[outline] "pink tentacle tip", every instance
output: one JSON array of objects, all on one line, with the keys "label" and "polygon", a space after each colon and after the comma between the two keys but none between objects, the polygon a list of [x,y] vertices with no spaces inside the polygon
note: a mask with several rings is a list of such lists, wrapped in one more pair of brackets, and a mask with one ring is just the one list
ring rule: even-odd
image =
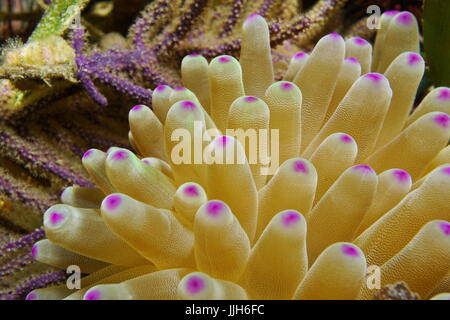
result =
[{"label": "pink tentacle tip", "polygon": [[342,36],[340,34],[336,33],[332,33],[328,35],[330,37],[334,39],[342,39]]},{"label": "pink tentacle tip", "polygon": [[450,167],[446,167],[442,168],[441,172],[447,175],[450,175]]},{"label": "pink tentacle tip", "polygon": [[84,296],[84,300],[100,300],[102,299],[100,291],[96,290],[91,290]]},{"label": "pink tentacle tip", "polygon": [[439,224],[439,226],[443,233],[447,236],[449,236],[450,234],[450,223],[447,222],[443,222]]},{"label": "pink tentacle tip", "polygon": [[340,137],[341,141],[345,143],[349,143],[353,142],[353,138],[349,135],[345,134],[342,134]]},{"label": "pink tentacle tip", "polygon": [[359,171],[363,173],[371,173],[375,171],[370,167],[371,166],[360,164],[362,165],[357,165],[352,167],[352,169]]},{"label": "pink tentacle tip", "polygon": [[64,220],[65,216],[64,214],[57,212],[51,212],[49,218],[51,225],[55,226],[59,224]]},{"label": "pink tentacle tip", "polygon": [[209,215],[214,217],[218,217],[224,208],[224,204],[222,202],[218,201],[211,201],[209,202],[208,202],[206,207],[206,211]]},{"label": "pink tentacle tip", "polygon": [[119,196],[117,195],[109,195],[105,200],[105,205],[108,210],[114,210],[121,204],[122,200],[123,199]]},{"label": "pink tentacle tip", "polygon": [[440,100],[447,101],[445,100],[450,100],[450,89],[448,88],[444,88],[440,90],[437,98]]},{"label": "pink tentacle tip", "polygon": [[31,292],[26,296],[25,300],[37,300],[37,295],[35,293]]},{"label": "pink tentacle tip", "polygon": [[294,56],[295,59],[300,59],[306,57],[306,53],[302,52],[297,52]]},{"label": "pink tentacle tip", "polygon": [[231,61],[231,57],[229,56],[220,56],[222,57],[218,57],[220,58],[218,59],[220,63],[227,63]]},{"label": "pink tentacle tip", "polygon": [[38,248],[36,244],[35,243],[32,247],[31,252],[32,257],[35,258],[36,258],[36,257],[38,253]]},{"label": "pink tentacle tip", "polygon": [[187,100],[182,102],[181,101],[181,106],[183,109],[191,111],[195,109],[196,107],[195,103],[191,101]]},{"label": "pink tentacle tip", "polygon": [[385,78],[382,74],[376,73],[368,73],[363,76],[363,77],[369,79],[373,82],[375,83],[379,83]]},{"label": "pink tentacle tip", "polygon": [[355,37],[354,39],[353,37],[353,42],[358,45],[360,46],[364,46],[368,44],[368,42],[364,39],[359,37]]},{"label": "pink tentacle tip", "polygon": [[176,91],[183,91],[187,89],[184,87],[178,87],[173,89]]},{"label": "pink tentacle tip", "polygon": [[220,136],[222,137],[218,137],[216,140],[217,145],[221,147],[225,147],[230,141],[231,139],[227,136]]},{"label": "pink tentacle tip", "polygon": [[280,85],[280,86],[282,89],[283,90],[290,90],[295,86],[292,83],[288,82],[282,82]]},{"label": "pink tentacle tip", "polygon": [[128,158],[128,153],[126,151],[122,151],[121,150],[114,152],[112,156],[113,161],[114,160],[119,160],[117,161],[123,160]]},{"label": "pink tentacle tip", "polygon": [[408,54],[408,64],[412,66],[412,65],[416,65],[423,61],[422,57],[418,54],[416,53],[412,53]]},{"label": "pink tentacle tip", "polygon": [[183,191],[186,196],[193,197],[197,197],[199,194],[198,188],[194,185],[188,185],[190,186],[186,186]]},{"label": "pink tentacle tip", "polygon": [[400,12],[397,10],[388,10],[390,11],[385,11],[383,14],[390,16],[393,16],[397,14],[398,13]]},{"label": "pink tentacle tip", "polygon": [[396,21],[401,24],[406,25],[407,25],[411,24],[413,20],[413,16],[411,13],[407,12],[403,12],[399,14],[398,14],[396,18]]},{"label": "pink tentacle tip", "polygon": [[342,252],[343,253],[348,256],[355,257],[359,257],[360,255],[360,254],[357,248],[351,245],[345,244],[343,244],[341,248]]},{"label": "pink tentacle tip", "polygon": [[131,111],[137,111],[143,108],[143,105],[137,105],[132,108],[131,107]]},{"label": "pink tentacle tip", "polygon": [[166,86],[164,85],[160,85],[156,87],[155,90],[155,91],[160,92],[164,91],[166,88]]},{"label": "pink tentacle tip", "polygon": [[258,14],[254,13],[250,15],[249,15],[247,19],[245,20],[247,21],[251,21],[256,19],[260,17],[262,17]]},{"label": "pink tentacle tip", "polygon": [[251,96],[246,96],[244,99],[244,101],[250,103],[254,102],[258,100],[258,98]]},{"label": "pink tentacle tip", "polygon": [[296,172],[308,173],[308,168],[306,164],[302,161],[300,160],[298,160],[293,163],[293,170]]},{"label": "pink tentacle tip", "polygon": [[393,174],[396,179],[401,183],[407,183],[411,182],[411,177],[409,173],[403,170],[397,169],[399,170],[394,170],[392,174]]},{"label": "pink tentacle tip", "polygon": [[434,117],[434,119],[435,123],[444,128],[449,128],[450,124],[450,116],[444,113],[443,113]]},{"label": "pink tentacle tip", "polygon": [[91,156],[94,151],[93,149],[90,149],[88,150],[83,154],[82,159],[86,159]]},{"label": "pink tentacle tip", "polygon": [[205,287],[205,280],[200,277],[196,276],[192,276],[187,280],[186,285],[186,289],[190,294],[194,295],[198,293],[204,289]]},{"label": "pink tentacle tip", "polygon": [[301,215],[294,211],[289,211],[285,213],[284,213],[282,217],[282,221],[284,226],[287,227],[289,227],[295,224],[299,221],[301,220]]},{"label": "pink tentacle tip", "polygon": [[356,64],[357,63],[359,63],[357,59],[353,57],[348,57],[350,58],[346,58],[345,61]]},{"label": "pink tentacle tip", "polygon": [[197,53],[196,53],[192,53],[187,56],[189,57],[197,57],[201,55]]}]

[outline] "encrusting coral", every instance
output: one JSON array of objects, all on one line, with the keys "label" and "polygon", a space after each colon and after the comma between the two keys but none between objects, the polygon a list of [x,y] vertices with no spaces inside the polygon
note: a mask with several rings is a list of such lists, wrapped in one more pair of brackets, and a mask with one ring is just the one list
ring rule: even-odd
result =
[{"label": "encrusting coral", "polygon": [[[408,12],[388,12],[382,15],[382,23],[373,50],[371,44],[357,37],[346,41],[338,34],[330,34],[320,40],[310,54],[294,54],[284,81],[275,82],[266,20],[258,15],[251,15],[244,21],[240,61],[225,54],[209,62],[199,54],[186,55],[182,63],[182,87],[159,86],[152,93],[152,109],[138,104],[129,113],[130,141],[137,153],[117,146],[104,151],[89,149],[81,161],[98,188],[69,186],[61,195],[62,204],[51,206],[44,214],[44,226],[47,239],[36,242],[31,253],[37,260],[59,268],[76,264],[85,273],[80,290],[71,291],[64,285],[33,290],[26,299],[370,299],[377,291],[365,285],[368,266],[380,266],[382,287],[402,281],[423,299],[448,297],[448,287],[442,286],[448,278],[450,255],[450,162],[447,144],[450,137],[449,88],[435,88],[410,116],[414,96],[424,71],[424,61],[418,53],[419,34],[416,19]],[[280,166],[272,176],[263,175],[261,163],[250,162],[250,150],[224,129],[279,129]],[[179,129],[206,137],[199,145],[188,145],[189,163],[176,162],[172,156],[180,151],[172,136]],[[206,162],[194,163],[195,148],[203,149]],[[230,155],[234,162],[222,164]],[[273,148],[268,155],[275,157]]]}]

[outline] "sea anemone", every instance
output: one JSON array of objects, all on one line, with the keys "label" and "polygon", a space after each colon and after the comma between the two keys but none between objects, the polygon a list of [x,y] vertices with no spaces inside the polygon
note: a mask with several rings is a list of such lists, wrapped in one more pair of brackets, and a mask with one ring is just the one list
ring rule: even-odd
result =
[{"label": "sea anemone", "polygon": [[[408,11],[383,14],[373,53],[371,44],[359,38],[344,40],[339,34],[330,34],[320,40],[310,54],[295,54],[283,81],[274,82],[268,25],[262,16],[252,15],[244,22],[240,61],[226,55],[216,57],[209,63],[200,55],[185,56],[181,67],[184,87],[159,86],[153,92],[151,109],[142,105],[134,106],[129,113],[130,141],[137,152],[115,147],[108,150],[89,149],[81,161],[98,188],[69,187],[61,195],[61,204],[50,207],[44,214],[45,239],[34,244],[32,254],[37,260],[59,268],[75,265],[89,275],[81,279],[81,289],[74,292],[65,285],[33,290],[26,299],[370,299],[378,291],[367,286],[366,277],[369,267],[378,266],[383,286],[403,281],[424,299],[447,297],[450,254],[450,162],[447,144],[450,137],[449,88],[435,88],[410,115],[415,95],[424,71],[424,61],[418,53],[419,34],[416,19]],[[251,149],[235,136],[228,135],[226,129],[277,130],[280,167],[274,173],[263,170],[276,161],[276,149],[259,147],[260,162],[251,161]],[[180,131],[205,138],[180,151]],[[206,158],[196,162],[197,147]],[[173,154],[188,158],[191,162],[179,162]]]}]

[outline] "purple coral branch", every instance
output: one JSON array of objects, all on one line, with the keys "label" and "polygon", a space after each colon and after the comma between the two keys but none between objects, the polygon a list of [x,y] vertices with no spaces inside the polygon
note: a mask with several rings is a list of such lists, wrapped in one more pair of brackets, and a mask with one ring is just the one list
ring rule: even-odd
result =
[{"label": "purple coral branch", "polygon": [[85,70],[86,60],[83,51],[85,34],[83,28],[78,28],[73,32],[72,39],[72,43],[75,53],[75,60],[77,67],[78,72],[78,76],[88,93],[95,101],[101,105],[106,105],[107,101],[106,97],[100,93],[91,79],[86,69]]},{"label": "purple coral branch", "polygon": [[111,50],[106,54],[95,53],[90,59],[87,59],[83,52],[85,38],[85,34],[83,28],[79,28],[73,31],[72,42],[75,53],[75,60],[78,72],[78,76],[89,94],[96,102],[105,106],[108,102],[105,96],[100,93],[93,82],[92,77],[100,81],[113,87],[117,90],[145,103],[150,102],[152,91],[134,84],[115,75],[116,72],[132,66],[127,62],[126,55],[115,50]]},{"label": "purple coral branch", "polygon": [[0,296],[0,299],[5,300],[12,300],[24,298],[26,294],[35,289],[45,287],[62,281],[66,279],[66,275],[64,271],[55,271],[46,273],[34,276],[18,285],[12,290]]},{"label": "purple coral branch", "polygon": [[10,253],[15,252],[20,249],[26,246],[28,246],[41,239],[46,235],[42,226],[41,228],[37,229],[31,233],[24,236],[14,241],[8,243],[2,247],[0,249],[0,257]]},{"label": "purple coral branch", "polygon": [[241,14],[241,12],[244,6],[244,1],[242,0],[234,0],[233,3],[230,13],[226,19],[223,27],[222,32],[220,35],[222,38],[229,35],[236,24]]},{"label": "purple coral branch", "polygon": [[34,260],[30,252],[28,252],[24,254],[14,258],[15,259],[10,260],[6,263],[2,264],[0,267],[0,277],[5,277],[12,274],[17,271],[21,270],[26,266],[31,264]]}]

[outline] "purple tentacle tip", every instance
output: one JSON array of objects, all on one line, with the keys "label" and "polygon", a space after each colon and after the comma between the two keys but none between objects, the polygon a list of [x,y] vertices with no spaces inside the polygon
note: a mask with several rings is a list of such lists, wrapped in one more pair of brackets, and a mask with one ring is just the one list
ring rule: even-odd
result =
[{"label": "purple tentacle tip", "polygon": [[95,151],[92,149],[87,150],[84,154],[83,153],[82,159],[86,159]]},{"label": "purple tentacle tip", "polygon": [[342,39],[342,36],[340,34],[336,33],[333,33],[329,34],[330,37],[336,39]]},{"label": "purple tentacle tip", "polygon": [[301,218],[300,214],[294,211],[289,211],[285,213],[284,213],[282,217],[282,220],[283,224],[285,227],[289,227],[297,223]]},{"label": "purple tentacle tip", "polygon": [[223,63],[227,63],[231,61],[231,57],[229,56],[223,56],[219,57],[219,62]]},{"label": "purple tentacle tip", "polygon": [[434,119],[435,123],[444,128],[449,128],[450,122],[450,116],[444,113],[443,113],[434,117]]},{"label": "purple tentacle tip", "polygon": [[439,224],[439,226],[444,234],[447,236],[449,236],[450,234],[450,223],[444,222],[443,222]]},{"label": "purple tentacle tip", "polygon": [[355,257],[359,257],[360,255],[359,251],[354,246],[346,244],[343,244],[341,248],[342,252],[343,253],[348,256]]},{"label": "purple tentacle tip", "polygon": [[190,111],[195,109],[196,106],[194,102],[187,100],[181,102],[181,106],[183,109],[190,110]]},{"label": "purple tentacle tip", "polygon": [[26,296],[25,300],[37,300],[37,295],[35,293],[31,292]]},{"label": "purple tentacle tip", "polygon": [[393,173],[394,177],[400,182],[402,183],[406,183],[411,181],[411,177],[409,173],[403,170],[397,169],[399,170],[394,170]]},{"label": "purple tentacle tip", "polygon": [[194,185],[190,185],[186,187],[185,187],[183,191],[185,195],[186,195],[190,197],[195,197],[199,195],[199,193],[197,187]]},{"label": "purple tentacle tip", "polygon": [[347,58],[344,60],[352,63],[359,63],[357,59],[353,57],[348,57],[350,58]]},{"label": "purple tentacle tip", "polygon": [[137,111],[143,108],[143,105],[138,105],[134,106],[131,110],[132,111]]},{"label": "purple tentacle tip", "polygon": [[439,92],[438,96],[437,98],[441,100],[450,100],[450,89],[448,88],[442,88]]},{"label": "purple tentacle tip", "polygon": [[200,277],[196,276],[192,276],[187,280],[186,284],[186,288],[189,293],[193,295],[197,294],[205,288],[205,280]]},{"label": "purple tentacle tip", "polygon": [[191,57],[196,57],[201,56],[197,53],[192,53],[187,56]]},{"label": "purple tentacle tip", "polygon": [[450,167],[445,167],[440,171],[445,174],[450,175]]},{"label": "purple tentacle tip", "polygon": [[101,300],[101,293],[97,290],[91,290],[84,296],[84,300]]},{"label": "purple tentacle tip", "polygon": [[306,164],[302,161],[300,160],[298,160],[293,163],[293,170],[296,172],[308,173],[308,168]]},{"label": "purple tentacle tip", "polygon": [[251,96],[246,96],[244,99],[245,102],[250,102],[248,103],[254,102],[258,100],[258,98]]},{"label": "purple tentacle tip", "polygon": [[419,54],[415,53],[411,53],[409,54],[408,55],[408,64],[411,65],[416,65],[423,61],[422,57]]},{"label": "purple tentacle tip", "polygon": [[53,225],[57,225],[63,221],[65,217],[64,214],[56,212],[52,212],[49,217],[50,223]]},{"label": "purple tentacle tip", "polygon": [[342,142],[347,143],[351,143],[353,140],[354,139],[350,136],[346,134],[342,134],[340,138]]},{"label": "purple tentacle tip", "polygon": [[36,244],[35,243],[32,247],[31,252],[32,257],[35,258],[36,258],[36,257],[38,253],[38,248]]},{"label": "purple tentacle tip", "polygon": [[112,156],[112,159],[117,160],[122,160],[128,158],[128,153],[126,151],[122,151],[121,150],[114,152]]},{"label": "purple tentacle tip", "polygon": [[164,85],[160,85],[156,87],[155,90],[155,91],[160,92],[164,91],[166,88],[166,86]]},{"label": "purple tentacle tip", "polygon": [[385,77],[381,74],[377,73],[368,73],[364,75],[364,77],[371,80],[372,82],[377,83],[381,82]]},{"label": "purple tentacle tip", "polygon": [[364,39],[359,37],[355,37],[354,39],[353,37],[353,42],[358,45],[360,46],[364,46],[368,44],[368,42]]},{"label": "purple tentacle tip", "polygon": [[280,86],[282,89],[283,90],[290,90],[294,87],[292,83],[288,82],[282,82],[280,85]]},{"label": "purple tentacle tip", "polygon": [[110,210],[114,210],[121,204],[122,200],[122,199],[120,196],[116,195],[109,195],[105,200],[105,204],[107,209]]},{"label": "purple tentacle tip", "polygon": [[206,212],[210,215],[214,217],[218,217],[224,208],[224,204],[222,202],[212,200],[214,201],[209,201],[206,206]]},{"label": "purple tentacle tip", "polygon": [[258,14],[254,13],[249,16],[248,17],[246,20],[246,21],[250,21],[255,19],[259,17],[262,17]]},{"label": "purple tentacle tip", "polygon": [[413,20],[413,15],[411,13],[407,12],[402,12],[396,17],[396,21],[399,23],[406,25],[410,25]]},{"label": "purple tentacle tip", "polygon": [[388,10],[390,11],[385,11],[383,14],[391,16],[395,15],[400,12],[397,10]]},{"label": "purple tentacle tip", "polygon": [[361,164],[362,165],[357,165],[352,167],[352,169],[360,171],[364,173],[370,173],[374,172],[372,168],[370,166]]},{"label": "purple tentacle tip", "polygon": [[216,141],[217,141],[217,145],[221,147],[224,147],[229,143],[230,139],[228,136],[220,136],[222,137],[218,137]]},{"label": "purple tentacle tip", "polygon": [[295,59],[300,59],[306,57],[306,53],[302,52],[297,52],[294,56]]}]

